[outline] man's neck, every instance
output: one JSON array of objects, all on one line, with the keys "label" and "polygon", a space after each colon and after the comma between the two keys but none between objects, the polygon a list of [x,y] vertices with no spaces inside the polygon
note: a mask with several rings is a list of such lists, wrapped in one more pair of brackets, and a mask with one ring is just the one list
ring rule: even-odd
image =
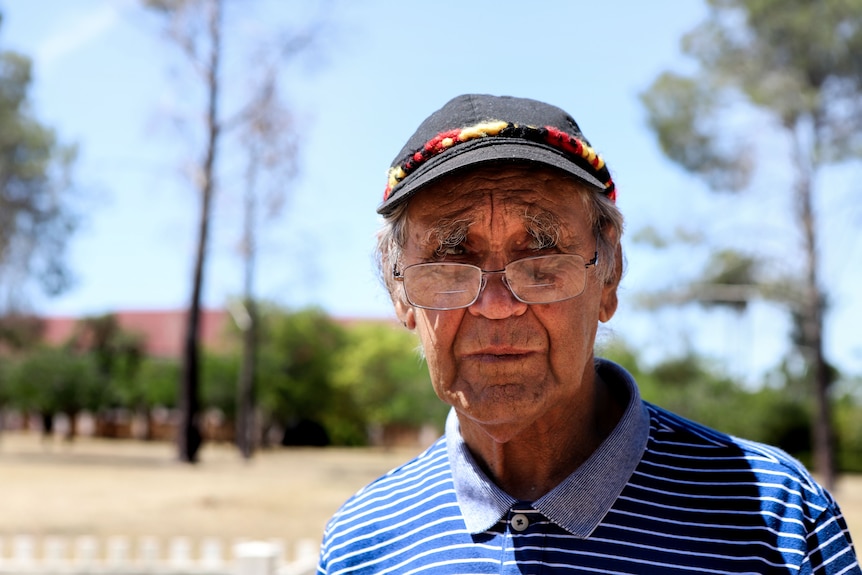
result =
[{"label": "man's neck", "polygon": [[612,431],[621,417],[625,406],[617,401],[597,376],[590,397],[582,397],[568,405],[561,405],[540,419],[510,434],[498,427],[490,428],[459,416],[462,437],[476,460],[486,474],[505,492],[519,500],[534,501],[549,492],[585,462]]}]

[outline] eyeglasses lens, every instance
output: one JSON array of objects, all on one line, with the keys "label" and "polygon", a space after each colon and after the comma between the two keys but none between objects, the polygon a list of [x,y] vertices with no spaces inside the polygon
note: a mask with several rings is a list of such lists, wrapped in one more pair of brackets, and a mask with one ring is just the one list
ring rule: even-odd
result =
[{"label": "eyeglasses lens", "polygon": [[[585,283],[585,264],[582,257],[569,253],[520,259],[510,263],[505,270],[506,285],[520,301],[532,304],[551,303],[575,297],[583,291]],[[476,266],[465,264],[441,262],[408,266],[403,273],[404,286],[409,302],[419,307],[441,310],[464,308],[475,302],[483,286],[483,275],[496,272],[484,272]]]},{"label": "eyeglasses lens", "polygon": [[506,269],[506,278],[511,290],[522,301],[529,303],[549,303],[563,300],[579,295],[583,290],[585,282],[585,268],[583,258],[577,255],[559,255],[543,256],[518,260],[509,264]]},{"label": "eyeglasses lens", "polygon": [[404,270],[404,284],[408,299],[411,303],[420,307],[443,310],[466,307],[473,303],[480,289],[482,272],[479,268],[470,265],[447,263],[435,263],[410,266]]}]

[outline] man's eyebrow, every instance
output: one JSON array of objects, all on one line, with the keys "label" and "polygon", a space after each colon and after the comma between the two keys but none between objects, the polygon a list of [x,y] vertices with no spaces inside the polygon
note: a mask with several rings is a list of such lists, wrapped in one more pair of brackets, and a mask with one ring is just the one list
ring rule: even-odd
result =
[{"label": "man's eyebrow", "polygon": [[560,220],[556,215],[544,210],[532,213],[528,210],[526,210],[523,217],[526,229],[531,236],[536,240],[537,244],[536,249],[550,248],[559,245],[562,232],[562,224]]},{"label": "man's eyebrow", "polygon": [[433,247],[436,256],[442,256],[446,248],[456,246],[461,244],[465,241],[469,228],[474,222],[469,219],[444,219],[436,221],[425,235],[425,244]]}]

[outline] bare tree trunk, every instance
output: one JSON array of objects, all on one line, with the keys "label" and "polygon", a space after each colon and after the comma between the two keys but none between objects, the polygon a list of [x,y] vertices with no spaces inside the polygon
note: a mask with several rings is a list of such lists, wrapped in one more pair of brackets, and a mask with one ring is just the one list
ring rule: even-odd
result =
[{"label": "bare tree trunk", "polygon": [[194,268],[192,296],[188,313],[184,345],[182,377],[180,399],[180,418],[178,442],[179,457],[181,461],[192,463],[197,462],[197,454],[202,441],[199,418],[200,346],[200,324],[203,281],[209,235],[209,227],[212,209],[212,199],[214,191],[214,167],[219,136],[218,107],[219,85],[219,64],[221,48],[221,0],[212,0],[209,22],[210,50],[206,71],[207,97],[207,141],[204,160],[200,172],[201,207],[198,229],[198,241]]},{"label": "bare tree trunk", "polygon": [[246,187],[244,201],[244,213],[242,251],[244,263],[244,290],[243,303],[247,321],[241,328],[243,333],[243,345],[242,362],[238,384],[238,410],[237,443],[242,456],[247,460],[251,457],[255,448],[256,438],[255,430],[256,426],[255,417],[256,404],[255,389],[258,331],[258,317],[254,297],[254,280],[256,248],[255,224],[257,219],[257,196],[256,187],[259,164],[259,151],[252,141],[249,147],[249,160],[246,176]]},{"label": "bare tree trunk", "polygon": [[[814,439],[815,453],[815,468],[821,476],[821,481],[828,490],[834,490],[836,481],[837,467],[835,460],[836,445],[833,424],[830,389],[831,391],[832,378],[831,371],[823,353],[821,329],[817,337],[814,351],[815,403]],[[817,322],[822,328],[822,319]]]},{"label": "bare tree trunk", "polygon": [[825,488],[834,489],[836,477],[835,450],[835,435],[833,429],[830,390],[832,379],[828,363],[825,358],[823,346],[825,299],[819,284],[816,225],[813,207],[813,169],[803,152],[804,146],[800,144],[798,136],[794,139],[798,180],[795,187],[799,222],[803,233],[803,245],[805,253],[805,281],[804,300],[800,305],[801,340],[800,344],[808,366],[814,393],[814,408],[812,425],[814,465]]},{"label": "bare tree trunk", "polygon": [[256,446],[256,395],[255,391],[257,344],[257,312],[255,304],[251,297],[246,297],[244,303],[249,319],[249,323],[243,331],[243,347],[242,362],[238,387],[238,410],[237,443],[243,458],[248,459],[252,456]]},{"label": "bare tree trunk", "polygon": [[42,429],[41,431],[43,440],[50,439],[53,434],[54,428],[54,414],[50,412],[44,412],[40,413],[42,425]]},{"label": "bare tree trunk", "polygon": [[[170,35],[196,71],[200,71],[207,94],[206,130],[207,139],[203,157],[199,165],[196,184],[201,200],[191,302],[189,306],[184,340],[179,399],[178,448],[180,460],[195,463],[202,438],[199,414],[201,303],[213,198],[217,147],[221,136],[238,127],[245,127],[250,139],[247,143],[252,151],[252,172],[262,169],[270,172],[282,164],[290,177],[294,173],[295,150],[294,131],[291,119],[277,100],[277,62],[262,61],[258,55],[249,68],[257,75],[262,72],[262,84],[254,90],[252,100],[234,116],[219,122],[218,112],[221,87],[219,66],[222,59],[222,10],[225,0],[144,0],[145,4],[166,17]],[[237,441],[244,456],[248,457],[253,450],[256,434],[254,384],[255,357],[257,353],[257,315],[254,307],[251,277],[254,269],[252,245],[246,261],[245,313],[252,325],[244,329],[243,365],[238,384]],[[297,52],[307,46],[314,36],[312,32],[295,37],[278,52],[279,59]],[[248,226],[249,242],[253,241],[255,218],[251,212],[251,222]],[[253,178],[249,184],[249,194],[255,194]]]}]

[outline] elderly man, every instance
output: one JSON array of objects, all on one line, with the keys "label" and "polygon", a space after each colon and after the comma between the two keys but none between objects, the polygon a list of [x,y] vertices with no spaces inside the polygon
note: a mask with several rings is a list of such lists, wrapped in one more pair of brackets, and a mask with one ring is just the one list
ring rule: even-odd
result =
[{"label": "elderly man", "polygon": [[435,391],[452,408],[443,438],[420,456],[368,486],[346,502],[328,524],[321,549],[319,573],[471,574],[476,573],[860,573],[846,524],[834,499],[794,460],[779,450],[716,432],[642,401],[632,377],[617,365],[593,356],[597,323],[607,321],[615,314],[622,263],[620,241],[623,225],[609,171],[568,114],[546,103],[518,98],[468,95],[455,98],[421,124],[394,162],[379,213],[385,218],[378,245],[382,274],[401,322],[419,335]]}]

